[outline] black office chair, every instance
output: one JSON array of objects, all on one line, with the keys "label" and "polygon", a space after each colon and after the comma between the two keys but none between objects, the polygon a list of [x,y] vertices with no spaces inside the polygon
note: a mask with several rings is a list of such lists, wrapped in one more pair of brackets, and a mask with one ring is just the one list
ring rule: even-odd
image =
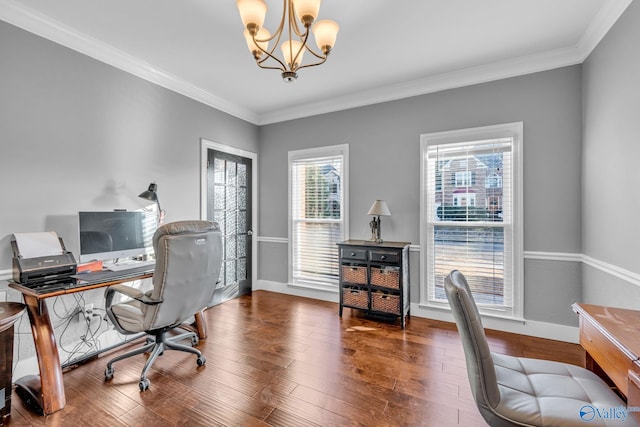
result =
[{"label": "black office chair", "polygon": [[[184,221],[167,224],[159,228],[152,239],[156,257],[156,262],[152,289],[143,294],[139,289],[124,285],[109,286],[105,293],[107,314],[117,330],[124,334],[133,334],[145,332],[154,338],[148,338],[146,345],[114,358],[108,362],[105,372],[105,381],[111,380],[114,375],[113,363],[135,355],[151,352],[141,373],[139,385],[141,391],[147,390],[151,384],[146,375],[157,357],[166,349],[171,349],[189,352],[197,355],[197,366],[205,365],[206,359],[199,350],[176,342],[185,339],[191,339],[192,346],[197,344],[198,338],[195,333],[189,332],[170,337],[168,332],[177,327],[196,313],[204,309],[212,299],[220,272],[222,256],[222,239],[218,224],[206,221]],[[114,303],[114,297],[118,292],[128,297],[124,302]]]},{"label": "black office chair", "polygon": [[594,373],[578,366],[559,362],[509,356],[490,352],[481,319],[465,277],[461,272],[454,270],[445,279],[444,286],[463,344],[468,375],[472,393],[481,414],[490,426],[556,426],[560,427],[609,426],[638,426],[636,422],[628,413],[623,419],[611,417],[610,412],[625,407],[625,403]]}]

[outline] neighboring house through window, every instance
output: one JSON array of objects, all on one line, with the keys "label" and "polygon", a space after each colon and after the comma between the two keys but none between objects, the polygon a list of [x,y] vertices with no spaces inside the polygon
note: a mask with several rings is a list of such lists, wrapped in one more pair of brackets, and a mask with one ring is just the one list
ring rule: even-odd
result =
[{"label": "neighboring house through window", "polygon": [[420,304],[434,307],[447,307],[447,301],[443,286],[446,275],[453,269],[460,270],[467,278],[474,298],[482,313],[517,318],[523,317],[522,219],[521,198],[522,189],[521,168],[522,122],[503,125],[421,135],[422,168],[421,241],[422,254],[421,267],[423,280]]},{"label": "neighboring house through window", "polygon": [[337,287],[339,276],[337,243],[347,239],[348,233],[347,227],[348,219],[346,202],[348,185],[348,145],[333,146],[299,150],[289,152],[289,282],[298,285],[317,287]]}]

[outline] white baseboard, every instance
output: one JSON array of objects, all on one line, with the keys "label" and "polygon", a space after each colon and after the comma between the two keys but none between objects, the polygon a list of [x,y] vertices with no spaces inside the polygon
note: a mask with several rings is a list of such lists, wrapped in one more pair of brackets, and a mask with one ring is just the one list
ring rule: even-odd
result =
[{"label": "white baseboard", "polygon": [[[482,321],[485,328],[507,332],[543,338],[573,343],[579,343],[579,331],[578,327],[543,322],[526,319],[522,321],[492,317],[483,317]],[[411,303],[411,316],[426,318],[454,323],[453,314],[447,310],[428,308],[415,303]]]},{"label": "white baseboard", "polygon": [[264,280],[259,280],[251,286],[253,291],[259,290],[263,290],[290,295],[321,300],[330,302],[339,303],[339,296],[337,291],[329,291],[310,287],[306,287],[284,283]]}]

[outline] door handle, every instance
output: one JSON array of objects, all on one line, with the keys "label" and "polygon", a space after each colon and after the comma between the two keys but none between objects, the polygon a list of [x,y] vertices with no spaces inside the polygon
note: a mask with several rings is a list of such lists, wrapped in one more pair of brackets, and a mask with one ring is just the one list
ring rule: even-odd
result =
[{"label": "door handle", "polygon": [[246,234],[249,236],[252,236],[253,235],[253,231],[250,229],[249,229]]}]

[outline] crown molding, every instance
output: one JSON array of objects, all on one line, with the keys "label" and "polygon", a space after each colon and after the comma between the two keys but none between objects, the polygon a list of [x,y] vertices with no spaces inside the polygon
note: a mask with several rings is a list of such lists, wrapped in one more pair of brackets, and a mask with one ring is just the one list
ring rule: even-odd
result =
[{"label": "crown molding", "polygon": [[609,0],[603,5],[589,25],[576,45],[576,48],[584,62],[590,54],[613,26],[633,0]]},{"label": "crown molding", "polygon": [[263,125],[343,110],[406,98],[493,81],[581,63],[582,59],[575,47],[569,47],[533,55],[515,58],[409,81],[348,95],[333,98],[319,102],[306,104],[262,114],[258,124]]},{"label": "crown molding", "polygon": [[258,120],[257,114],[230,102],[198,87],[172,74],[157,68],[108,44],[100,41],[26,7],[13,0],[0,0],[0,19],[20,28],[126,72],[140,78],[190,98],[221,111],[252,123],[257,124]]},{"label": "crown molding", "polygon": [[226,113],[257,125],[264,125],[349,109],[488,82],[582,63],[615,23],[633,0],[610,0],[605,2],[578,42],[573,46],[450,72],[320,101],[260,114],[232,103],[109,45],[70,28],[26,7],[15,0],[0,0],[0,19],[18,27],[122,70],[145,80],[183,95]]}]

